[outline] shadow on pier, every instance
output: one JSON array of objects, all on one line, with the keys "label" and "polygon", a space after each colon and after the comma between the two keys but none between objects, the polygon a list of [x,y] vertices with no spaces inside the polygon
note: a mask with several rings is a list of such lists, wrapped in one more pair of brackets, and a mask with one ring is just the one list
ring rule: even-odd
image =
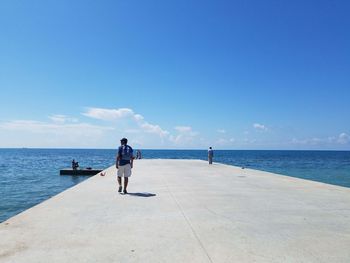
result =
[{"label": "shadow on pier", "polygon": [[141,192],[131,193],[129,191],[128,195],[139,197],[153,197],[157,195],[155,194],[146,192],[142,192],[141,194]]}]

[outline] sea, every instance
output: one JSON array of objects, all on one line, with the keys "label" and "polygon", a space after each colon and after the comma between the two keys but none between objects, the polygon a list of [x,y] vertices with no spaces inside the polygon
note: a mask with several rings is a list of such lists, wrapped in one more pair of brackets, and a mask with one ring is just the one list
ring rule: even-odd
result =
[{"label": "sea", "polygon": [[[114,164],[115,160],[116,150],[104,149],[34,149],[25,148],[21,149],[0,149],[0,223],[15,215],[89,178],[84,176],[59,176],[59,169],[70,167],[72,159],[78,160],[80,167],[106,168]],[[262,150],[215,150],[214,155],[214,162],[261,170],[310,180],[346,187],[350,187],[350,151],[294,151]],[[142,159],[196,159],[207,160],[207,150],[142,150]]]}]

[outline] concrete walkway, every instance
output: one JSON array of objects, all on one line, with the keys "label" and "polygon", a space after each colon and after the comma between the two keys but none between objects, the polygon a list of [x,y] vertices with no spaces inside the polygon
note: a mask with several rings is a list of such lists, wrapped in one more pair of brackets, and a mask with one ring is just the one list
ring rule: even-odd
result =
[{"label": "concrete walkway", "polygon": [[117,194],[114,166],[109,168],[105,177],[97,175],[18,215],[0,224],[0,262],[31,263],[46,262],[153,262],[280,262],[350,262],[350,189],[247,169],[219,164],[209,166],[206,162],[197,160],[136,160],[129,188],[130,195]]}]

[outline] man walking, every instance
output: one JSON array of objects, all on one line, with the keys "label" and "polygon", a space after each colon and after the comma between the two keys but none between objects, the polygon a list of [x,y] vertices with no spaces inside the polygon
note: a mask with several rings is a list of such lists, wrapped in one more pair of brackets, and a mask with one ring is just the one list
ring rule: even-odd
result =
[{"label": "man walking", "polygon": [[127,194],[128,179],[131,175],[131,170],[133,167],[133,149],[128,145],[127,144],[128,140],[126,138],[122,138],[121,141],[121,145],[118,149],[118,153],[116,159],[117,177],[118,183],[119,185],[118,192],[122,192],[122,177],[124,177],[124,189],[122,193]]},{"label": "man walking", "polygon": [[208,154],[208,158],[209,164],[212,164],[213,160],[213,157],[214,155],[212,147],[209,147]]}]

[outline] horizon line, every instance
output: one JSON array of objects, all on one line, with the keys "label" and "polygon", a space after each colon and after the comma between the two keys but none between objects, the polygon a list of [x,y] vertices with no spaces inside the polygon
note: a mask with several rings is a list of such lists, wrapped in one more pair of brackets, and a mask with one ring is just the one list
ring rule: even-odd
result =
[{"label": "horizon line", "polygon": [[[296,149],[229,149],[215,148],[212,150],[219,151],[331,151],[346,152],[350,152],[350,149]],[[15,149],[19,150],[23,149],[23,150],[27,149],[40,150],[115,150],[118,148],[80,148],[58,147],[0,147],[0,150],[12,149],[15,150]],[[134,149],[139,150],[161,150],[168,151],[166,150],[198,151],[205,151],[208,149],[200,148],[139,148],[133,147]]]}]

